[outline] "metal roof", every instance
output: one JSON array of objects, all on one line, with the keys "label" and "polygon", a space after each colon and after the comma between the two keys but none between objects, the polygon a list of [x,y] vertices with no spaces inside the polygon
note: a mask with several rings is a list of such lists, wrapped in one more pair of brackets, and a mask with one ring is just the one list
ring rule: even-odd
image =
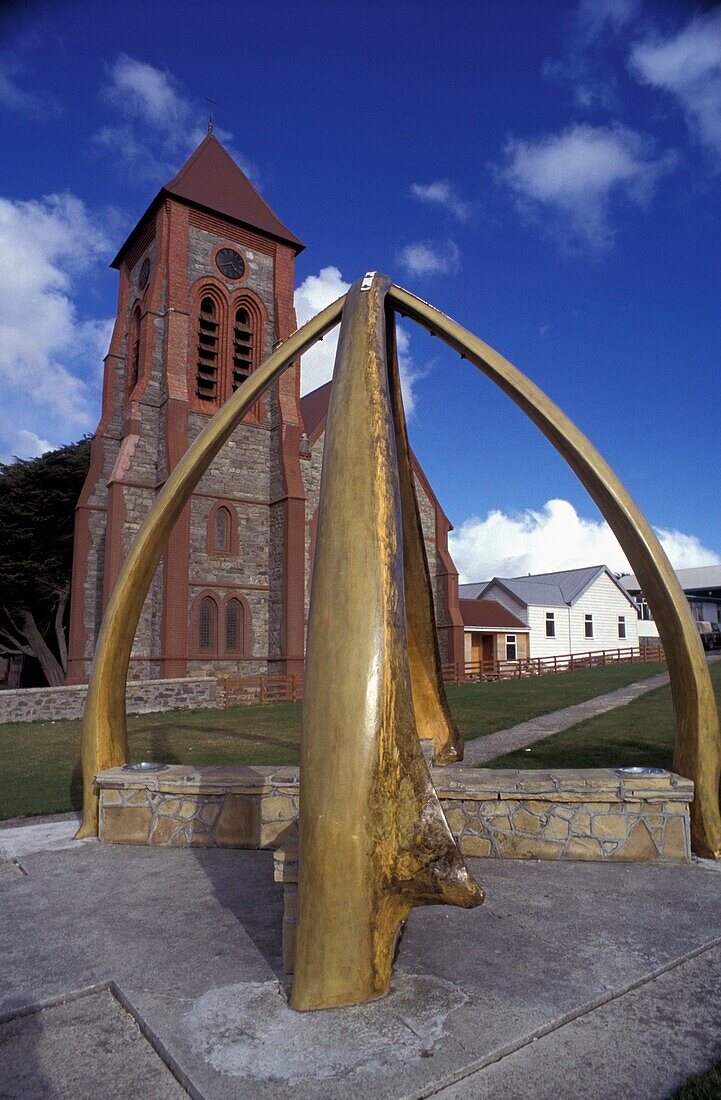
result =
[{"label": "metal roof", "polygon": [[[675,570],[676,575],[684,591],[708,590],[721,588],[721,564],[684,568]],[[642,588],[635,575],[629,574],[619,578],[620,585],[631,592],[639,592]]]},{"label": "metal roof", "polygon": [[[493,580],[482,585],[468,585],[458,586],[462,596],[466,598],[478,598],[491,584],[496,583],[502,586],[519,601],[527,606],[567,607],[573,605],[583,593],[601,574],[606,573],[632,603],[632,599],[627,591],[620,584],[605,564],[596,566],[509,578],[494,577]],[[474,596],[465,590],[479,588],[478,594]]]},{"label": "metal roof", "polygon": [[489,582],[480,582],[459,584],[459,597],[462,599],[477,599]]}]

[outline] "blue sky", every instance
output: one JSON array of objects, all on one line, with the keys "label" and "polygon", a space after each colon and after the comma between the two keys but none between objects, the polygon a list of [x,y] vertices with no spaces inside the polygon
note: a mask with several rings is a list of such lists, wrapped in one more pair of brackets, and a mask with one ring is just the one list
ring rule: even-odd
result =
[{"label": "blue sky", "polygon": [[[297,267],[299,318],[304,319],[368,269],[378,269],[442,309],[497,348],[554,398],[600,449],[658,530],[676,567],[721,560],[719,411],[721,127],[721,7],[631,0],[488,3],[327,2],[82,3],[5,4],[0,15],[0,375],[0,457],[29,456],[92,431],[98,419],[101,371],[118,284],[108,264],[134,222],[203,136],[209,94],[216,100],[216,131],[285,223],[308,244]],[[601,562],[622,570],[625,560],[584,491],[544,439],[482,375],[406,321],[401,341],[412,442],[453,524],[453,553],[467,580]],[[306,388],[328,377],[332,354],[327,340],[304,365]]]}]

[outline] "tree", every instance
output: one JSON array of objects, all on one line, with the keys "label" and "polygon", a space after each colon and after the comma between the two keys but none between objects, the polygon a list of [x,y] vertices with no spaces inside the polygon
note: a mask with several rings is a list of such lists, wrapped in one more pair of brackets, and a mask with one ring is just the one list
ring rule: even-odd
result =
[{"label": "tree", "polygon": [[66,613],[69,599],[73,549],[74,511],[89,467],[90,441],[88,437],[33,459],[17,459],[9,464],[0,464],[0,654],[33,656],[37,659],[49,684],[55,686],[64,683],[67,670]]}]

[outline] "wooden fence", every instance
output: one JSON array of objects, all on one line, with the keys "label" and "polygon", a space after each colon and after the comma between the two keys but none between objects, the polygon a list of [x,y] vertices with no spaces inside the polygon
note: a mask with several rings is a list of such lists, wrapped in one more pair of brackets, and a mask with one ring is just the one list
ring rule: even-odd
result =
[{"label": "wooden fence", "polygon": [[445,683],[483,682],[534,677],[571,671],[577,669],[594,668],[610,664],[661,661],[665,659],[662,647],[658,645],[636,648],[622,648],[564,655],[516,660],[495,660],[465,663],[462,675],[456,665],[448,664],[442,666]]},{"label": "wooden fence", "polygon": [[[466,663],[462,675],[454,664],[442,665],[444,681],[448,683],[489,682],[510,679],[520,679],[620,663],[637,663],[664,660],[662,646],[655,646],[598,651],[552,657]],[[258,675],[235,679],[220,679],[218,695],[220,705],[225,707],[242,704],[302,701],[303,695],[303,681],[301,676],[278,676]]]},{"label": "wooden fence", "polygon": [[224,679],[219,682],[226,707],[239,704],[245,704],[279,702],[295,702],[303,699],[303,684],[302,677],[292,676],[287,677],[259,675],[236,679]]}]

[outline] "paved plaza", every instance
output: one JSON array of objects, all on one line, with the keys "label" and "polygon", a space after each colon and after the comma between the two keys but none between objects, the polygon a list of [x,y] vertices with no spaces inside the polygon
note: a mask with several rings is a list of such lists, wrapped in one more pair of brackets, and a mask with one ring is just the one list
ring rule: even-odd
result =
[{"label": "paved plaza", "polygon": [[390,995],[368,1005],[309,1014],[294,1014],[285,1003],[289,982],[280,965],[282,889],[273,881],[271,852],[116,846],[70,840],[75,821],[69,818],[0,829],[0,1083],[2,1098],[190,1097],[218,1100],[233,1097],[328,1100],[430,1097],[634,1098],[656,1100],[721,1055],[721,870],[706,860],[682,866],[470,860],[488,898],[477,911],[430,907],[413,911],[401,943]]}]

